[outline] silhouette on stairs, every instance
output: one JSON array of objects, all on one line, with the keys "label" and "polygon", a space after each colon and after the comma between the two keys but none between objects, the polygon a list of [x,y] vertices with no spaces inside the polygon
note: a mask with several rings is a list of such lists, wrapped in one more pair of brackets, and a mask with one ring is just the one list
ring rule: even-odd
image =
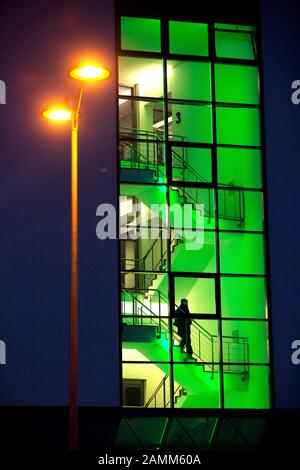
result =
[{"label": "silhouette on stairs", "polygon": [[[168,375],[168,364],[156,363],[160,361],[168,362],[169,348],[170,326],[167,318],[161,315],[162,309],[158,304],[157,309],[151,308],[132,293],[122,288],[123,332],[123,343],[125,348],[137,349],[146,357]],[[177,406],[180,399],[182,404],[189,401],[190,405],[197,400],[197,394],[199,390],[199,385],[202,384],[202,388],[208,390],[213,387],[214,376],[219,370],[219,365],[213,362],[218,362],[218,337],[211,334],[199,324],[192,322],[191,329],[191,335],[194,352],[192,359],[180,350],[180,338],[175,331],[172,331],[173,344],[172,351],[174,363],[192,363],[196,366],[188,369],[179,364],[174,367],[174,379],[179,387],[176,391],[178,396],[174,394],[174,399]],[[223,339],[223,363],[223,373],[240,375],[242,381],[246,381],[248,376],[247,360],[248,344],[247,338],[227,337]],[[166,299],[162,293],[156,290],[157,298],[166,303]],[[157,394],[161,394],[166,382],[157,387]],[[151,402],[152,407],[155,399],[158,403],[158,396],[153,395]],[[209,391],[206,399],[210,399]],[[240,364],[230,364],[235,361]],[[137,295],[143,296],[143,292]],[[234,353],[234,361],[231,358]],[[224,340],[226,345],[224,349]]]}]

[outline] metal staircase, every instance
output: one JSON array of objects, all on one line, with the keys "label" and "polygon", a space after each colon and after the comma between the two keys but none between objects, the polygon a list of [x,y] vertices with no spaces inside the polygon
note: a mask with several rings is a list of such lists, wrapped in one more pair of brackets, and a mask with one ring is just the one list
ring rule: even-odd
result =
[{"label": "metal staircase", "polygon": [[[122,310],[123,320],[128,325],[132,325],[144,327],[151,326],[156,326],[157,338],[161,338],[163,334],[168,339],[170,335],[170,329],[168,319],[163,311],[162,304],[167,305],[169,300],[157,289],[149,289],[150,299],[148,306],[136,296],[139,295],[144,297],[145,290],[140,291],[135,294],[123,288],[122,291]],[[202,363],[204,371],[210,373],[213,380],[214,374],[219,371],[219,364],[214,363],[220,361],[219,354],[219,341],[218,336],[212,334],[200,325],[192,321],[191,328],[191,340],[193,347],[193,360],[183,353],[183,361]],[[231,336],[223,336],[222,346],[223,358],[223,363],[222,367],[224,373],[241,375],[241,381],[246,381],[248,377],[249,346],[247,337]],[[173,347],[179,349],[181,338],[173,329],[172,335],[174,343]],[[154,307],[151,299],[154,295],[157,300]]]},{"label": "metal staircase", "polygon": [[[167,408],[171,406],[171,385],[170,380],[171,382],[170,375],[166,374],[153,393],[145,405],[145,408],[153,407],[158,408]],[[186,396],[186,392],[184,388],[179,385],[174,389],[174,403],[176,404],[181,397]]]},{"label": "metal staircase", "polygon": [[[164,181],[165,175],[163,140],[163,133],[158,131],[154,132],[145,130],[121,127],[120,131],[119,154],[121,165],[121,180],[122,178],[122,170],[124,176],[126,169],[141,171],[149,173],[149,178],[152,175],[153,182],[158,182],[160,178]],[[180,181],[185,182],[191,182],[196,185],[192,187],[172,187],[172,189],[177,191],[182,204],[187,203],[192,203],[195,210],[197,204],[204,204],[204,214],[209,220],[215,216],[215,209],[210,190],[199,186],[200,185],[209,183],[187,162],[186,147],[179,147],[181,154],[172,147],[172,168],[178,170],[181,176]],[[245,208],[244,191],[236,187],[234,184],[228,185],[223,184],[218,191],[218,198],[219,218],[223,219],[236,221],[240,227],[243,223],[245,218]],[[172,135],[172,140],[183,142],[184,140],[182,136]]]}]

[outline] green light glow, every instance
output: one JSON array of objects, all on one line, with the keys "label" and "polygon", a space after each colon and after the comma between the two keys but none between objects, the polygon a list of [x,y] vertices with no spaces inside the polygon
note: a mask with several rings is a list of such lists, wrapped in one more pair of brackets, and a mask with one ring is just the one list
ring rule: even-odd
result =
[{"label": "green light glow", "polygon": [[150,52],[160,52],[161,48],[160,35],[160,20],[139,18],[123,17],[121,19],[121,45],[122,49]]},{"label": "green light glow", "polygon": [[170,52],[176,54],[182,54],[200,56],[208,56],[208,28],[207,24],[185,22],[173,21],[169,21],[170,43]]},{"label": "green light glow", "polygon": [[[121,55],[119,59],[119,126],[120,193],[132,201],[121,204],[121,214],[130,216],[124,233],[131,234],[136,227],[143,239],[120,240],[121,268],[121,295],[124,398],[124,405],[154,408],[221,408],[253,408],[264,409],[270,407],[270,391],[269,324],[265,264],[264,205],[259,76],[254,26],[214,23],[213,28],[217,61],[211,52],[212,46],[207,24],[182,21],[121,17]],[[186,340],[174,322],[175,311],[183,298],[188,300],[191,317]],[[182,210],[179,217],[171,208],[173,204],[181,209],[185,204],[189,206],[192,216],[182,224]],[[156,216],[157,238],[143,237],[148,232],[152,216]],[[198,204],[204,204],[203,228],[195,227],[199,214]],[[197,240],[203,240],[203,246],[191,250],[191,233]],[[141,219],[129,209],[132,202],[140,204]],[[140,390],[130,390],[130,381],[138,383]],[[190,334],[190,347],[182,350]],[[136,399],[143,389],[142,404]],[[150,208],[154,205],[165,205],[164,209]],[[167,49],[161,50],[162,39]]]}]

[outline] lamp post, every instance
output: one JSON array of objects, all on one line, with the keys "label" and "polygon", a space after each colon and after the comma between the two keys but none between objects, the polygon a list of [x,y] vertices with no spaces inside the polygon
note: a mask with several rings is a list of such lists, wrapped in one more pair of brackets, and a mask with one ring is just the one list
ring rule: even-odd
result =
[{"label": "lamp post", "polygon": [[69,450],[76,450],[78,447],[78,135],[80,110],[85,82],[97,82],[106,79],[110,76],[110,72],[102,67],[95,63],[86,62],[79,67],[72,69],[69,73],[69,77],[81,81],[77,100],[73,109],[66,103],[59,103],[46,109],[42,113],[43,117],[52,121],[63,122],[67,121],[71,122],[71,200],[70,255],[70,351],[69,374]]}]

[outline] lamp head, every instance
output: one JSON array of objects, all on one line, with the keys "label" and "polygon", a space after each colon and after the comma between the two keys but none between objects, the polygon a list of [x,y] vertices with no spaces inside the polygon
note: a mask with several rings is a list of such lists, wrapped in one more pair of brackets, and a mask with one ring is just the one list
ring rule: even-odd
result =
[{"label": "lamp head", "polygon": [[65,102],[61,102],[63,103],[57,103],[48,107],[42,112],[42,116],[47,119],[52,121],[59,122],[71,121],[73,112],[69,105]]},{"label": "lamp head", "polygon": [[102,66],[96,62],[87,61],[74,68],[69,72],[69,76],[74,79],[79,80],[85,82],[94,82],[101,81],[107,79],[110,75],[110,71]]}]

